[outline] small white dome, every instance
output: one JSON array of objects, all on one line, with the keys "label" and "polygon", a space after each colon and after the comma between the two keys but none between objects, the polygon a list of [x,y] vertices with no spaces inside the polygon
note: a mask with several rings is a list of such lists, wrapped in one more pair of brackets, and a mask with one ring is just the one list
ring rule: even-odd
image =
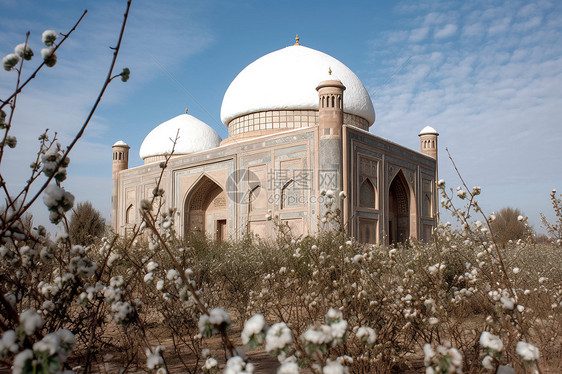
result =
[{"label": "small white dome", "polygon": [[220,145],[221,139],[214,129],[198,119],[188,114],[182,114],[167,121],[154,128],[145,138],[141,146],[139,154],[142,159],[149,157],[166,155],[171,153],[173,145],[173,140],[178,134],[178,139],[174,151],[174,155],[183,155],[215,148]]},{"label": "small white dome", "polygon": [[339,79],[346,88],[344,95],[344,112],[356,115],[365,119],[372,125],[375,120],[375,114],[371,98],[359,78],[346,66],[336,59],[322,52],[299,45],[295,45],[275,51],[264,56],[255,61],[242,70],[232,82],[226,92],[221,106],[221,120],[226,126],[233,119],[246,114],[270,110],[300,110],[307,109],[318,110],[318,95],[316,88],[320,82],[326,80],[329,68],[333,72],[332,79]]},{"label": "small white dome", "polygon": [[423,135],[432,134],[439,135],[435,129],[430,126],[426,126],[420,131],[419,135]]},{"label": "small white dome", "polygon": [[113,146],[129,146],[122,140],[120,140],[116,142]]}]

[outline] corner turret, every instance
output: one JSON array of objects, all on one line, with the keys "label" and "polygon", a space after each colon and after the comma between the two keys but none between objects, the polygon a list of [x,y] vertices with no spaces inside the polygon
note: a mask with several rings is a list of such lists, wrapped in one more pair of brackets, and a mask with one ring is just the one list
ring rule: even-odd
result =
[{"label": "corner turret", "polygon": [[421,153],[429,156],[437,160],[438,152],[438,137],[439,135],[436,130],[429,126],[425,126],[419,134],[420,140]]},{"label": "corner turret", "polygon": [[111,216],[111,226],[116,233],[118,230],[118,209],[119,203],[118,199],[119,179],[119,172],[128,169],[129,150],[130,148],[126,143],[121,140],[112,145],[113,155],[112,178]]}]

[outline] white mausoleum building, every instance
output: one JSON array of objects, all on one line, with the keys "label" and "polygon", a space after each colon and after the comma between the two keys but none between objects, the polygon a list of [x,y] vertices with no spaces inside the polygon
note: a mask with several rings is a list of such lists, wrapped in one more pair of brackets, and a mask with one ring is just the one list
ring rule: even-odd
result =
[{"label": "white mausoleum building", "polygon": [[220,240],[241,238],[249,232],[266,238],[275,234],[271,215],[289,226],[294,236],[313,234],[328,227],[322,220],[328,208],[326,203],[332,200],[331,209],[339,208],[348,234],[360,241],[372,243],[404,241],[409,238],[428,239],[436,222],[438,209],[435,183],[437,171],[437,132],[429,126],[419,132],[421,151],[414,151],[377,136],[368,131],[376,119],[370,96],[358,77],[341,62],[326,54],[300,45],[297,38],[295,45],[267,54],[249,65],[232,81],[224,96],[221,111],[221,120],[228,129],[228,137],[223,141],[209,125],[186,113],[160,124],[147,135],[140,149],[143,166],[128,169],[129,147],[121,140],[113,145],[112,228],[121,235],[140,223],[139,209],[141,200],[150,199],[161,171],[160,164],[172,150],[172,140],[179,134],[173,156],[164,172],[161,186],[165,191],[163,199],[165,207],[177,209],[176,231],[183,236],[198,233]]}]

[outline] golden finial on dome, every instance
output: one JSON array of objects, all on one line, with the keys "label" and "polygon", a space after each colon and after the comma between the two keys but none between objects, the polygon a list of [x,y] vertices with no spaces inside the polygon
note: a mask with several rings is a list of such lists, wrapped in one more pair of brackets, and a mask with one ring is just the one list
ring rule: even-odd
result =
[{"label": "golden finial on dome", "polygon": [[188,108],[185,109],[185,114],[188,114]]},{"label": "golden finial on dome", "polygon": [[295,38],[295,44],[293,45],[300,45],[299,41],[300,39],[298,35],[298,33]]},{"label": "golden finial on dome", "polygon": [[328,72],[330,76],[332,73],[331,67],[329,67],[329,71]]}]

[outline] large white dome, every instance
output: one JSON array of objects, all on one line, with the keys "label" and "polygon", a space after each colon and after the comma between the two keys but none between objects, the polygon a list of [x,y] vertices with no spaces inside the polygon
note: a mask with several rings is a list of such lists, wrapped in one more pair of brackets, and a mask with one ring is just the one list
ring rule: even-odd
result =
[{"label": "large white dome", "polygon": [[143,159],[154,156],[160,156],[170,154],[172,150],[173,144],[172,140],[175,139],[179,128],[179,136],[174,151],[174,155],[183,155],[218,147],[221,141],[220,136],[208,125],[193,116],[186,114],[182,114],[167,121],[154,128],[145,138],[140,149],[140,157]]},{"label": "large white dome", "polygon": [[318,95],[316,88],[321,81],[325,80],[329,69],[346,87],[344,94],[344,112],[362,117],[368,121],[370,125],[374,123],[375,113],[369,94],[357,76],[346,66],[336,59],[322,52],[299,45],[294,45],[270,53],[260,58],[243,69],[228,87],[223,100],[221,110],[221,120],[227,127],[230,121],[242,115],[269,110],[289,110],[318,109]]}]

